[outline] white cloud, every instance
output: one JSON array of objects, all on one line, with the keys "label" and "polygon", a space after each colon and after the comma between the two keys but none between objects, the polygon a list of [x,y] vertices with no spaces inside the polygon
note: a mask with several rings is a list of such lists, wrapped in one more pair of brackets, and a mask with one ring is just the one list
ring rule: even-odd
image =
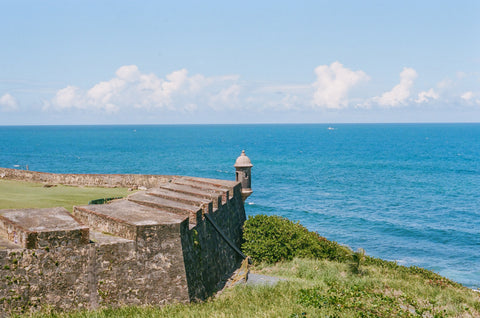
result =
[{"label": "white cloud", "polygon": [[439,98],[439,94],[432,89],[434,88],[432,88],[427,91],[423,91],[418,94],[418,98],[414,101],[418,103],[423,103],[427,102],[432,99],[436,100]]},{"label": "white cloud", "polygon": [[133,65],[121,66],[116,72],[115,77],[107,81],[102,81],[85,91],[73,86],[69,86],[58,91],[53,99],[44,105],[44,110],[89,109],[95,109],[102,110],[108,113],[113,113],[125,108],[160,109],[185,111],[192,112],[196,110],[199,102],[212,105],[220,103],[228,103],[237,98],[240,87],[236,82],[239,76],[211,77],[207,78],[202,75],[189,75],[186,69],[177,70],[161,78],[153,74],[145,74],[140,72],[137,66]]},{"label": "white cloud", "polygon": [[214,109],[231,108],[229,109],[238,107],[238,100],[241,90],[241,86],[237,84],[233,84],[223,89],[217,94],[211,96],[209,105]]},{"label": "white cloud", "polygon": [[362,71],[353,71],[344,67],[340,62],[335,62],[330,65],[320,65],[315,70],[318,79],[312,84],[315,90],[313,100],[313,105],[315,106],[333,109],[340,109],[348,106],[348,93],[354,86],[363,81],[367,81],[370,78]]},{"label": "white cloud", "polygon": [[[81,96],[79,95],[81,94],[78,88],[73,86],[68,86],[58,91],[52,101],[52,105],[58,109],[65,109],[74,107],[81,108],[83,104],[80,100]],[[45,106],[48,107],[48,105]]]},{"label": "white cloud", "polygon": [[381,106],[390,107],[398,106],[404,104],[410,96],[413,83],[417,75],[416,71],[412,68],[404,68],[400,74],[400,83],[394,87],[389,91],[382,94],[381,96],[373,98],[373,101],[377,103]]},{"label": "white cloud", "polygon": [[464,93],[460,96],[460,97],[464,100],[468,101],[472,99],[474,96],[473,92],[472,91],[468,91]]},{"label": "white cloud", "polygon": [[116,72],[117,77],[122,80],[124,80],[128,82],[132,82],[138,80],[141,75],[139,71],[137,66],[133,65],[129,65],[127,66],[123,66],[119,68]]},{"label": "white cloud", "polygon": [[7,93],[0,97],[0,110],[5,111],[14,111],[18,109],[18,103],[16,99],[11,95],[8,93]]},{"label": "white cloud", "polygon": [[460,98],[465,101],[468,105],[476,105],[480,106],[480,98],[478,98],[479,94],[471,91],[467,91],[460,95]]}]

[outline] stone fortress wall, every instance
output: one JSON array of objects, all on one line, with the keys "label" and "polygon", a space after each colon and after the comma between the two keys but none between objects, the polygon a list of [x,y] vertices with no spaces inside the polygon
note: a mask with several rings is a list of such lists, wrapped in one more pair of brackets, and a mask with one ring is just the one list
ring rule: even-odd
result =
[{"label": "stone fortress wall", "polygon": [[127,174],[60,174],[40,172],[4,168],[0,167],[0,178],[15,180],[44,183],[49,184],[58,184],[78,186],[107,187],[127,187],[141,186],[149,188],[155,187],[162,183],[169,182],[175,179],[175,176],[155,175]]},{"label": "stone fortress wall", "polygon": [[187,177],[143,175],[90,175],[56,174],[0,168],[0,177],[11,179],[57,184],[100,186],[144,187],[148,189],[136,192],[125,198],[102,205],[76,206],[71,214],[63,208],[0,210],[0,316],[18,312],[26,312],[47,306],[65,310],[110,306],[151,304],[155,305],[204,299],[214,293],[222,282],[238,267],[243,257],[234,248],[241,246],[242,228],[245,218],[241,182]]}]

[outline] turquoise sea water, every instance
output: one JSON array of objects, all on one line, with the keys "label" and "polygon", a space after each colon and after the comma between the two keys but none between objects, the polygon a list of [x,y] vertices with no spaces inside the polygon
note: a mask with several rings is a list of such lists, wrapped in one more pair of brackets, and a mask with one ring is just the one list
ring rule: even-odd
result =
[{"label": "turquoise sea water", "polygon": [[85,126],[0,127],[0,167],[23,168],[28,165],[30,170],[64,173],[136,173],[185,175],[234,180],[234,161],[244,148],[253,163],[252,176],[254,193],[248,200],[246,206],[247,214],[251,215],[260,213],[281,215],[300,222],[309,228],[328,238],[356,249],[362,246],[369,255],[397,261],[401,264],[423,266],[472,288],[480,288],[480,124],[340,124],[334,125],[283,125]]}]

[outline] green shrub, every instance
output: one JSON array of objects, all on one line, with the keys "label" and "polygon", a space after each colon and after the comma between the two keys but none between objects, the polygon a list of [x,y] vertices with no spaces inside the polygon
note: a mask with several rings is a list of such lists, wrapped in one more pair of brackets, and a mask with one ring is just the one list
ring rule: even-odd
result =
[{"label": "green shrub", "polygon": [[309,231],[303,226],[297,222],[293,222],[283,217],[277,216],[256,215],[248,218],[244,225],[244,242],[242,246],[244,253],[251,257],[255,263],[265,262],[268,263],[274,263],[284,260],[291,260],[295,257],[325,259],[341,261],[347,260],[352,252],[347,248],[342,246],[335,242],[328,240],[314,232]]}]

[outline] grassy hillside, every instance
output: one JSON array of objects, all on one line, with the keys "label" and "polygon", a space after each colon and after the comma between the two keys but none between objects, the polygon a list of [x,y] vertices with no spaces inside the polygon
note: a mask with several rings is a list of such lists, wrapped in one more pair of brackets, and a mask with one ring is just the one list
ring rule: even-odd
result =
[{"label": "grassy hillside", "polygon": [[0,179],[0,209],[35,208],[41,208],[62,206],[71,212],[74,205],[86,205],[91,200],[100,198],[121,197],[130,194],[126,188],[107,188],[79,187],[58,185],[51,187],[44,187],[44,184],[10,180],[6,180]]},{"label": "grassy hillside", "polygon": [[243,250],[254,258],[253,272],[279,277],[283,279],[276,286],[258,286],[238,285],[222,292],[202,303],[168,305],[164,307],[134,307],[110,308],[87,312],[60,313],[50,312],[36,315],[35,317],[178,317],[285,317],[293,318],[298,317],[480,317],[480,294],[435,273],[418,267],[404,267],[392,262],[366,256],[362,251],[354,252],[347,248],[307,230],[301,225],[283,218],[259,215],[248,219],[245,225]]},{"label": "grassy hillside", "polygon": [[259,265],[255,267],[255,272],[285,278],[275,286],[237,286],[225,291],[203,303],[169,305],[165,307],[127,307],[87,312],[61,313],[51,313],[38,315],[34,317],[93,317],[97,318],[110,317],[226,317],[376,317],[480,317],[480,301],[479,294],[457,284],[450,284],[427,279],[420,274],[400,272],[392,268],[375,265],[362,265],[362,274],[353,274],[348,264],[327,260],[295,259],[267,266]]}]

